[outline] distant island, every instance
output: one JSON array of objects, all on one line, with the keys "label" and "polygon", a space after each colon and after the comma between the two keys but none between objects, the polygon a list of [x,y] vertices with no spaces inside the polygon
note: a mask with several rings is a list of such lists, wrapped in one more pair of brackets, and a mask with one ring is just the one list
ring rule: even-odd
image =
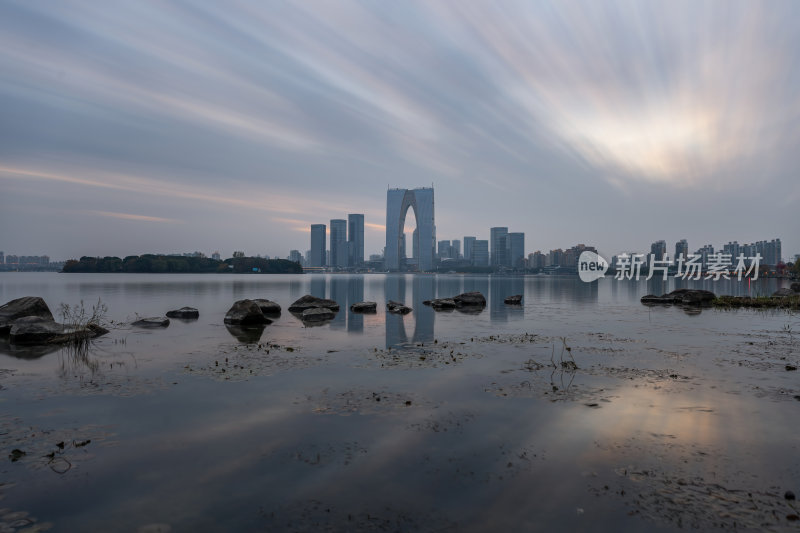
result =
[{"label": "distant island", "polygon": [[223,260],[213,259],[205,257],[145,254],[140,256],[128,256],[123,259],[116,257],[82,257],[78,260],[69,260],[65,262],[61,272],[66,273],[232,273],[239,274],[246,273],[287,274],[302,273],[303,270],[299,263],[283,259],[266,259],[258,257],[244,257],[240,256]]}]

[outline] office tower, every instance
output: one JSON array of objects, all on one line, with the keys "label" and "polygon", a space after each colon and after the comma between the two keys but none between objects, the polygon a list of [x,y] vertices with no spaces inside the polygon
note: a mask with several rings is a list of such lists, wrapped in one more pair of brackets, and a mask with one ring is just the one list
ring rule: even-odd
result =
[{"label": "office tower", "polygon": [[475,240],[472,245],[472,251],[473,265],[477,267],[489,267],[489,241],[485,240]]},{"label": "office tower", "polygon": [[456,239],[451,241],[451,250],[452,258],[457,260],[461,258],[461,241]]},{"label": "office tower", "polygon": [[409,208],[413,208],[417,229],[419,233],[419,245],[418,266],[420,271],[429,271],[433,269],[436,243],[434,209],[434,188],[403,189],[389,189],[387,193],[386,238],[385,265],[388,270],[400,270],[400,242],[401,236],[404,232],[405,221]]},{"label": "office tower", "polygon": [[686,239],[682,239],[677,241],[675,247],[675,258],[676,260],[683,254],[684,259],[688,258],[689,250],[688,243]]},{"label": "office tower", "polygon": [[473,262],[472,251],[473,244],[477,238],[473,236],[466,236],[463,238],[464,246],[464,259],[470,262]]},{"label": "office tower", "polygon": [[0,264],[5,264],[5,259],[3,251],[0,251]]},{"label": "office tower", "polygon": [[324,267],[327,265],[326,256],[326,224],[311,224],[311,245],[310,262],[309,266],[314,267]]},{"label": "office tower", "polygon": [[364,214],[348,214],[348,264],[352,267],[360,267],[364,261]]},{"label": "office tower", "polygon": [[506,237],[508,233],[508,227],[494,227],[490,229],[490,263],[492,267],[505,266],[507,262],[506,257],[507,242]]},{"label": "office tower", "polygon": [[291,250],[289,254],[288,259],[290,261],[296,262],[302,266],[303,262],[301,253],[297,250]]},{"label": "office tower", "polygon": [[664,256],[667,252],[666,241],[662,240],[659,240],[652,243],[651,246],[650,253],[654,255],[656,260],[660,261],[664,259]]},{"label": "office tower", "polygon": [[347,225],[347,221],[343,219],[332,219],[330,222],[330,246],[331,254],[330,263],[331,267],[346,268],[348,265]]},{"label": "office tower", "polygon": [[507,248],[508,252],[507,257],[507,266],[517,269],[518,268],[524,268],[524,232],[512,232],[507,235]]},{"label": "office tower", "polygon": [[438,241],[438,256],[440,260],[448,259],[452,258],[452,251],[451,242],[448,240]]}]

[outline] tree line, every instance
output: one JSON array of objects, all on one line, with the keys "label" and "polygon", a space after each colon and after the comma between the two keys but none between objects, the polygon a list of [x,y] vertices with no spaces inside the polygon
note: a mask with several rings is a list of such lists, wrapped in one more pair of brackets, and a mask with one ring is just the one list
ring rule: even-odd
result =
[{"label": "tree line", "polygon": [[206,257],[188,256],[175,256],[151,254],[145,254],[140,256],[128,256],[123,259],[116,257],[82,257],[78,260],[73,259],[65,262],[62,272],[67,273],[267,273],[271,274],[286,273],[302,273],[302,268],[299,263],[281,259],[269,259],[239,256],[223,260],[210,259]]}]

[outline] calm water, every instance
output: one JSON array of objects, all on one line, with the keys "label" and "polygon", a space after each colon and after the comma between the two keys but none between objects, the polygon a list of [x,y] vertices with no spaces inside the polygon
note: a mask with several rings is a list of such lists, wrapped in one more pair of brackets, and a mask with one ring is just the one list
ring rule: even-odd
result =
[{"label": "calm water", "polygon": [[[258,276],[190,275],[83,275],[2,273],[0,277],[0,303],[25,295],[42,296],[56,315],[60,304],[105,302],[113,329],[82,356],[60,350],[19,350],[0,341],[0,440],[6,457],[16,448],[27,454],[0,467],[0,531],[45,525],[59,531],[651,531],[719,527],[746,530],[797,530],[797,502],[784,500],[787,489],[800,494],[799,373],[786,368],[800,362],[800,319],[784,312],[726,312],[640,305],[641,295],[671,291],[675,283],[604,280],[590,284],[566,277],[346,275]],[[222,320],[235,299],[267,298],[282,304],[284,315],[261,331],[229,330]],[[342,309],[331,323],[309,329],[284,309],[306,293],[337,300]],[[481,313],[435,312],[421,301],[474,290],[487,295],[488,305]],[[185,305],[200,309],[199,321],[173,321],[166,330],[138,330],[126,325],[138,316],[156,316]],[[753,283],[707,282],[689,286],[727,294],[769,295],[786,281],[762,280]],[[381,308],[387,299],[403,301],[414,310],[406,316],[387,315]],[[362,299],[379,302],[377,315],[355,315],[347,307]],[[523,306],[505,306],[503,297],[523,293]]]}]

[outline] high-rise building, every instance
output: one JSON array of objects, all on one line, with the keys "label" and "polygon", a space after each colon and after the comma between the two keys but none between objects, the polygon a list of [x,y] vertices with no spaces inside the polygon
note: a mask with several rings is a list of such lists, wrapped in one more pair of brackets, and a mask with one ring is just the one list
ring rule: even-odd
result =
[{"label": "high-rise building", "polygon": [[524,233],[520,232],[513,232],[508,234],[507,239],[507,247],[508,251],[507,256],[507,266],[516,269],[520,269],[525,267],[524,256]]},{"label": "high-rise building", "polygon": [[327,265],[326,256],[326,224],[311,224],[311,242],[309,267],[324,267]]},{"label": "high-rise building", "polygon": [[688,258],[689,250],[688,243],[686,239],[682,239],[677,241],[675,247],[675,261],[682,255],[686,259]]},{"label": "high-rise building", "polygon": [[364,214],[348,214],[348,264],[352,267],[360,267],[364,261]]},{"label": "high-rise building", "polygon": [[214,260],[219,261],[221,260],[221,256],[219,251],[215,251],[214,253],[213,251],[211,258]]},{"label": "high-rise building", "polygon": [[490,229],[490,258],[491,266],[496,267],[501,266],[505,266],[507,262],[506,257],[506,252],[507,244],[506,237],[508,233],[508,227],[494,227]]},{"label": "high-rise building", "polygon": [[288,259],[290,261],[296,262],[302,266],[303,265],[303,261],[301,253],[297,250],[291,250],[289,254]]},{"label": "high-rise building", "polygon": [[438,256],[440,260],[449,259],[453,258],[451,242],[450,240],[443,240],[438,242]]},{"label": "high-rise building", "polygon": [[436,242],[434,208],[434,188],[403,189],[388,189],[387,195],[386,241],[385,258],[385,266],[387,270],[400,270],[400,257],[399,252],[401,235],[404,234],[405,219],[409,208],[413,208],[419,239],[418,266],[420,271],[433,271]]},{"label": "high-rise building", "polygon": [[419,253],[419,231],[416,227],[412,234],[412,255],[414,259],[418,259]]},{"label": "high-rise building", "polygon": [[709,259],[714,253],[714,247],[710,244],[708,244],[697,250],[696,255],[699,255],[701,257],[700,261],[704,269],[709,265]]},{"label": "high-rise building", "polygon": [[723,246],[723,254],[729,254],[731,259],[730,262],[731,265],[737,265],[737,259],[741,252],[741,247],[737,241],[730,242]]},{"label": "high-rise building", "polygon": [[528,267],[532,269],[541,269],[545,267],[545,255],[540,252],[542,251],[537,251],[528,255],[528,260],[529,262]]},{"label": "high-rise building", "polygon": [[348,264],[347,221],[343,219],[332,219],[330,222],[330,244],[331,256],[330,263],[331,267],[346,268]]},{"label": "high-rise building", "polygon": [[665,240],[659,240],[652,243],[651,246],[650,253],[655,256],[655,259],[659,261],[663,260],[667,252],[667,246]]},{"label": "high-rise building", "polygon": [[489,240],[475,240],[472,245],[472,257],[473,265],[477,267],[489,267]]},{"label": "high-rise building", "polygon": [[461,241],[456,239],[451,241],[451,254],[453,259],[460,259],[461,257]]},{"label": "high-rise building", "polygon": [[463,238],[464,246],[464,259],[470,262],[474,261],[473,260],[472,252],[474,243],[477,237],[471,236],[466,236]]},{"label": "high-rise building", "polygon": [[5,264],[5,257],[3,251],[0,251],[0,264]]}]

